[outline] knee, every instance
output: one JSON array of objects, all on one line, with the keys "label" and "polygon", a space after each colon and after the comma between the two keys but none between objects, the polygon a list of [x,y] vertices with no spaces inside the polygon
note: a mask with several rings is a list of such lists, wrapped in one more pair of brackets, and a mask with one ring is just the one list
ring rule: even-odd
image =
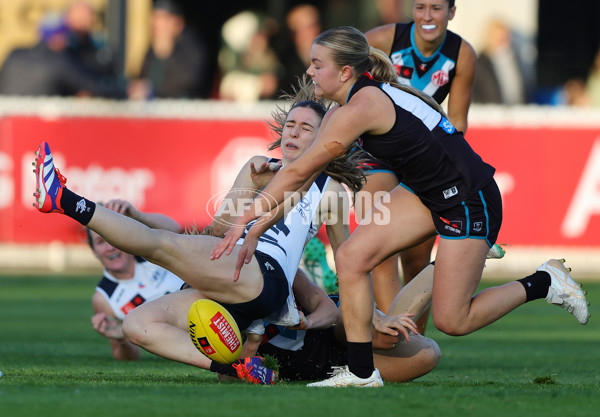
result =
[{"label": "knee", "polygon": [[425,356],[424,360],[428,365],[430,371],[434,369],[437,365],[441,359],[441,351],[438,344],[432,339],[426,338],[428,343],[428,347],[423,352]]},{"label": "knee", "polygon": [[460,336],[465,335],[469,333],[467,326],[463,325],[459,321],[455,319],[450,317],[450,315],[441,314],[437,314],[433,313],[433,321],[436,328],[442,332],[448,335],[453,336]]},{"label": "knee", "polygon": [[136,314],[134,310],[127,315],[123,321],[122,325],[122,329],[124,337],[133,343],[139,346],[143,346],[145,342],[146,336],[146,332],[144,331],[143,316],[142,314]]},{"label": "knee", "polygon": [[346,275],[359,272],[359,273],[370,272],[372,268],[368,264],[369,257],[364,255],[366,251],[364,247],[362,249],[348,240],[342,245],[340,247],[336,253],[335,258],[336,272],[337,270],[338,275]]},{"label": "knee", "polygon": [[414,368],[419,370],[419,375],[414,377],[418,377],[426,374],[432,371],[437,365],[441,359],[441,351],[438,344],[434,340],[424,337],[425,346],[421,350],[414,358],[418,365]]}]

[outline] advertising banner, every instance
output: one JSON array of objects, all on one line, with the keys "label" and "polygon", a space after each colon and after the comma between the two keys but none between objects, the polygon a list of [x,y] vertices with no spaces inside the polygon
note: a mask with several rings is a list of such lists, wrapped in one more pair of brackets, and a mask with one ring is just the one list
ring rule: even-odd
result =
[{"label": "advertising banner", "polygon": [[[0,119],[0,243],[41,243],[55,241],[70,243],[81,241],[81,227],[65,216],[40,214],[32,207],[35,184],[32,163],[35,151],[43,140],[49,142],[59,168],[68,180],[67,184],[73,191],[96,201],[106,201],[112,198],[127,199],[142,211],[166,213],[184,225],[196,224],[199,228],[209,224],[222,195],[232,184],[240,168],[253,155],[264,154],[273,137],[264,120],[194,120],[139,118],[71,117],[44,118],[31,116],[11,116]],[[497,127],[471,126],[466,138],[484,160],[496,168],[496,178],[503,195],[504,220],[498,242],[522,246],[555,246],[600,247],[600,127],[579,128],[567,127]]]}]

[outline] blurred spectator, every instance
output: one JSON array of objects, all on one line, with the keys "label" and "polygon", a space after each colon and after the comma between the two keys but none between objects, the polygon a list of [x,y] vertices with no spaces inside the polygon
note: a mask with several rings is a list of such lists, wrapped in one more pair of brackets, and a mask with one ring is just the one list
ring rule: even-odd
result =
[{"label": "blurred spectator", "polygon": [[278,45],[278,51],[279,58],[282,64],[282,74],[279,80],[279,89],[286,92],[291,92],[292,85],[296,85],[296,78],[304,74],[310,63],[310,54],[313,40],[321,33],[322,29],[320,12],[318,8],[309,4],[300,4],[290,9],[286,16],[286,22],[287,36],[282,37],[285,41]]},{"label": "blurred spectator", "polygon": [[482,52],[478,56],[476,64],[476,70],[473,88],[473,103],[489,103],[513,105],[527,103],[527,88],[524,73],[523,63],[513,41],[513,37],[510,29],[503,21],[495,20],[488,25],[486,42]]},{"label": "blurred spectator", "polygon": [[574,78],[568,80],[559,91],[556,104],[577,107],[587,107],[591,105],[590,97],[587,90],[586,81],[582,78]]},{"label": "blurred spectator", "polygon": [[589,96],[590,104],[596,107],[600,107],[600,49],[598,49],[587,80],[587,91]]},{"label": "blurred spectator", "polygon": [[222,76],[219,88],[220,99],[248,102],[274,98],[277,92],[278,78],[281,71],[281,66],[276,54],[270,45],[271,38],[278,30],[278,24],[274,19],[261,16],[253,11],[244,11],[235,15],[225,22],[222,28],[223,44],[219,52],[219,65]]},{"label": "blurred spectator", "polygon": [[69,40],[67,50],[74,58],[80,61],[83,66],[97,76],[101,86],[104,90],[109,91],[117,88],[119,74],[119,70],[116,65],[114,53],[108,47],[104,33],[97,29],[97,17],[96,12],[90,3],[84,0],[77,0],[69,5],[65,13],[65,22],[69,30]]},{"label": "blurred spectator", "polygon": [[[379,21],[378,23],[371,26],[377,26],[400,22],[406,22],[410,21],[410,17],[406,13],[406,0],[377,0],[375,4]],[[412,3],[408,5],[412,7]]]},{"label": "blurred spectator", "polygon": [[103,96],[107,93],[101,89],[97,79],[91,72],[86,69],[66,51],[69,37],[69,32],[62,16],[53,14],[43,17],[39,29],[41,42],[30,48],[19,48],[12,51],[6,60],[0,72],[0,94],[7,95],[52,96]]},{"label": "blurred spectator", "polygon": [[202,41],[186,24],[181,7],[173,2],[165,0],[158,0],[154,5],[151,20],[151,44],[143,63],[139,79],[132,81],[129,86],[129,97],[133,99],[166,98],[208,98],[212,88],[212,78],[210,74],[209,54],[208,49]]}]

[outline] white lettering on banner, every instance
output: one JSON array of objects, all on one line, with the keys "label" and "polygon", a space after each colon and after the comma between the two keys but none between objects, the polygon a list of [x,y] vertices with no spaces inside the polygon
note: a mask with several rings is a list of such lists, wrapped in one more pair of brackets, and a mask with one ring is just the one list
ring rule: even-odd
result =
[{"label": "white lettering on banner", "polygon": [[0,152],[0,209],[13,206],[14,200],[14,189],[13,166],[12,158],[7,153]]},{"label": "white lettering on banner", "polygon": [[[86,168],[76,167],[68,167],[62,155],[53,153],[55,164],[67,179],[67,185],[70,190],[93,201],[107,201],[114,198],[120,198],[128,200],[137,207],[143,207],[146,202],[146,192],[155,182],[154,172],[147,168],[134,168],[126,170],[122,168],[106,168],[93,164]],[[23,185],[22,200],[23,206],[29,209],[33,209],[31,196],[35,187],[35,178],[31,171],[31,156],[27,155],[22,158]],[[31,181],[26,179],[31,177]]]},{"label": "white lettering on banner", "polygon": [[86,169],[75,167],[69,168],[65,174],[69,181],[70,189],[76,193],[96,201],[107,201],[114,198],[120,198],[128,200],[134,205],[142,208],[146,202],[146,190],[154,184],[154,173],[149,169],[139,168],[127,170],[120,168],[114,168],[106,169],[97,165],[91,165]]},{"label": "white lettering on banner", "polygon": [[594,144],[573,198],[569,207],[561,228],[562,234],[568,238],[577,238],[584,234],[591,217],[595,215],[600,215],[600,138],[597,138]]}]

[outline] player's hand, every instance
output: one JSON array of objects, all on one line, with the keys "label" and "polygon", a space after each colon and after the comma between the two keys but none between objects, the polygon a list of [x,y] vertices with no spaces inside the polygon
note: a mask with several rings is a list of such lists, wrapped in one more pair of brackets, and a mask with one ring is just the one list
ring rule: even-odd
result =
[{"label": "player's hand", "polygon": [[372,331],[372,348],[378,350],[387,350],[394,349],[402,340],[400,336],[393,336],[376,331]]},{"label": "player's hand", "polygon": [[416,334],[419,334],[416,323],[410,318],[415,315],[406,313],[394,316],[380,316],[378,320],[373,319],[373,325],[376,331],[385,334],[393,336],[403,335],[406,340],[410,342],[409,334],[409,330]]},{"label": "player's hand", "polygon": [[239,278],[243,265],[248,264],[252,259],[254,255],[256,248],[258,244],[258,238],[253,236],[249,231],[246,236],[238,254],[234,276],[234,282],[236,282]]},{"label": "player's hand", "polygon": [[223,253],[230,255],[237,242],[242,236],[244,234],[245,228],[240,226],[234,225],[227,231],[217,245],[212,251],[210,255],[211,260],[219,259]]},{"label": "player's hand", "polygon": [[112,199],[105,204],[105,207],[116,212],[137,220],[139,219],[141,214],[139,210],[130,202],[126,200],[120,199]]},{"label": "player's hand", "polygon": [[251,179],[254,187],[258,190],[262,190],[271,180],[275,174],[282,166],[281,162],[265,162],[257,169],[252,161],[250,165],[251,175]]},{"label": "player's hand", "polygon": [[289,326],[285,328],[293,330],[308,330],[309,328],[309,324],[307,319],[303,312],[299,310],[300,321],[297,325],[293,326]]},{"label": "player's hand", "polygon": [[91,322],[94,329],[100,334],[105,337],[120,340],[124,339],[121,323],[115,318],[104,313],[98,313],[91,317]]}]

